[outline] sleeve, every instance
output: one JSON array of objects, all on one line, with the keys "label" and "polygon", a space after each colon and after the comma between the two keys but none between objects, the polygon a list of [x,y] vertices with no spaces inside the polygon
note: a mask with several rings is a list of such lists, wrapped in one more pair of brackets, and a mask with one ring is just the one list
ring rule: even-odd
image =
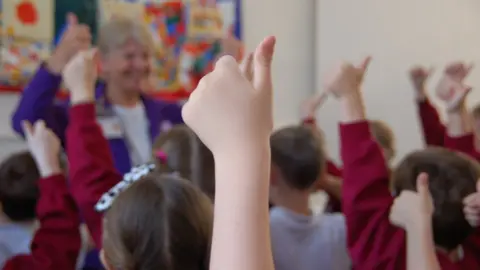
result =
[{"label": "sleeve", "polygon": [[79,215],[75,204],[68,191],[66,178],[62,175],[56,175],[39,180],[40,197],[37,206],[37,216],[40,222],[40,227],[36,232],[32,241],[31,248],[31,254],[27,255],[21,255],[11,258],[5,265],[3,270],[40,270],[75,269],[78,255],[81,247],[81,239],[79,229],[80,224]]},{"label": "sleeve", "polygon": [[452,137],[448,136],[448,134],[445,135],[445,147],[449,149],[457,151],[465,154],[468,155],[478,161],[480,161],[480,153],[476,151],[475,144],[475,136],[471,133],[469,133],[462,136],[456,137]]},{"label": "sleeve", "polygon": [[444,137],[446,133],[445,127],[442,123],[439,115],[435,107],[427,100],[418,103],[418,110],[425,143],[430,146],[437,146],[444,147]]},{"label": "sleeve", "polygon": [[389,173],[381,149],[371,135],[368,121],[340,125],[341,147],[341,154],[344,166],[343,171],[342,210],[346,217],[348,246],[355,269],[369,270],[374,269],[405,269],[405,232],[391,225],[389,221],[389,213],[393,200],[389,188]]},{"label": "sleeve", "polygon": [[[326,208],[329,212],[335,213],[343,211],[342,210],[341,201],[338,199],[332,194],[328,192],[326,193],[330,196],[329,197]],[[334,176],[340,178],[342,177],[342,170],[338,167],[331,161],[327,161],[327,171],[328,175]]]},{"label": "sleeve", "polygon": [[70,180],[72,195],[80,210],[87,226],[97,247],[101,249],[102,237],[102,221],[103,215],[95,210],[94,207],[102,195],[119,182],[122,178],[115,168],[108,143],[103,134],[101,129],[96,120],[95,106],[92,102],[91,104],[82,104],[73,106],[70,111],[70,124],[67,130],[67,153],[69,165]]},{"label": "sleeve", "polygon": [[162,110],[162,114],[174,125],[179,124],[184,124],[181,112],[182,108],[182,106],[176,103],[169,103],[165,105]]},{"label": "sleeve", "polygon": [[12,128],[18,133],[23,136],[22,121],[27,120],[33,123],[34,122],[41,119],[45,121],[48,127],[53,130],[56,135],[61,139],[62,143],[64,143],[65,135],[65,130],[68,122],[67,111],[65,107],[54,103],[55,97],[62,79],[61,76],[53,74],[48,70],[45,64],[42,64],[39,68],[30,82],[25,88],[18,104],[12,116],[11,121]]}]

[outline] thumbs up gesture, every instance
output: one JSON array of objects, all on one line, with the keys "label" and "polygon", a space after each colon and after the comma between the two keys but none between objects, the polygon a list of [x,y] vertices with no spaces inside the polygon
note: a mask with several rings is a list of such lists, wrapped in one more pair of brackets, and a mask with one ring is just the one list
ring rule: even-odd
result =
[{"label": "thumbs up gesture", "polygon": [[[232,147],[243,147],[259,140],[263,144],[268,141],[273,127],[272,106],[272,88],[271,67],[276,39],[272,36],[266,38],[256,49],[252,61],[248,62],[241,69],[235,59],[231,56],[223,56],[217,62],[213,71],[202,78],[182,110],[182,115],[185,122],[199,137],[208,148],[215,154],[226,149],[231,152]],[[253,70],[253,75],[248,73]]]},{"label": "thumbs up gesture", "polygon": [[417,192],[409,191],[403,191],[395,200],[390,210],[390,214],[389,218],[391,223],[397,226],[405,229],[419,222],[430,222],[434,209],[433,201],[429,190],[428,179],[428,175],[425,173],[420,173],[417,177]]},{"label": "thumbs up gesture", "polygon": [[87,50],[79,51],[65,66],[62,73],[65,85],[71,91],[71,103],[76,104],[88,102],[92,102],[94,99],[95,84],[97,77],[97,71],[98,53],[96,49],[89,49]]},{"label": "thumbs up gesture", "polygon": [[86,25],[78,23],[78,18],[72,13],[67,14],[67,28],[49,60],[47,61],[47,65],[50,70],[55,73],[60,74],[65,66],[77,52],[88,49],[91,45],[91,35],[89,27]]},{"label": "thumbs up gesture", "polygon": [[468,196],[464,199],[464,213],[467,220],[472,227],[478,227],[480,224],[480,181],[478,181],[477,184],[477,192]]},{"label": "thumbs up gesture", "polygon": [[366,57],[359,66],[355,66],[350,63],[345,62],[340,64],[333,71],[326,81],[326,90],[331,93],[337,97],[342,97],[349,94],[353,92],[357,92],[362,84],[363,80],[371,59],[370,57]]}]

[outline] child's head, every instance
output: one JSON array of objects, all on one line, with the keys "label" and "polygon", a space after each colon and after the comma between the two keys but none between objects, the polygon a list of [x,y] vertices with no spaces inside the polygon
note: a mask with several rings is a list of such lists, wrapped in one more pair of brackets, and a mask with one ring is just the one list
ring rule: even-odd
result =
[{"label": "child's head", "polygon": [[272,186],[283,186],[293,190],[302,191],[311,191],[316,181],[320,179],[325,173],[326,159],[321,146],[321,141],[318,136],[309,127],[301,126],[291,126],[279,130],[273,133],[270,138],[272,166]]},{"label": "child's head", "polygon": [[137,181],[120,193],[106,213],[104,220],[102,261],[108,270],[120,269],[128,270],[139,269],[188,269],[197,270],[208,269],[210,249],[213,225],[213,209],[211,201],[207,196],[190,182],[172,174],[162,174],[158,172],[151,172]]},{"label": "child's head", "polygon": [[33,158],[29,152],[21,152],[12,155],[0,164],[0,209],[4,216],[13,222],[26,222],[35,220],[36,216],[36,206],[39,194],[37,183],[40,177],[39,171]]},{"label": "child's head", "polygon": [[390,162],[394,158],[396,153],[395,148],[395,142],[394,133],[388,125],[381,121],[375,120],[370,121],[370,128],[373,136],[383,150],[387,162]]},{"label": "child's head", "polygon": [[168,131],[161,134],[155,139],[153,150],[153,158],[159,171],[164,172],[175,172],[180,174],[180,176],[191,181],[209,196],[212,200],[215,194],[214,165],[213,155],[209,149],[205,146],[191,129],[184,125],[177,125]]},{"label": "child's head", "polygon": [[463,199],[476,191],[476,182],[480,175],[480,168],[477,162],[462,154],[458,153],[442,148],[428,148],[424,150],[414,152],[407,156],[399,165],[394,172],[393,177],[395,193],[400,194],[402,190],[416,190],[416,179],[419,174],[425,171],[429,176],[429,186],[432,196],[435,208],[433,216],[433,226],[434,240],[437,246],[441,247],[448,250],[453,250],[465,240],[473,230],[466,220],[463,211]]}]

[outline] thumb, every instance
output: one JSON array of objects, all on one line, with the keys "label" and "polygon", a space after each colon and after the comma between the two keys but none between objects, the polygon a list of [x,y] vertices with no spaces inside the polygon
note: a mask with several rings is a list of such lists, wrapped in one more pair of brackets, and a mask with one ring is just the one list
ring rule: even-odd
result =
[{"label": "thumb", "polygon": [[362,74],[365,74],[368,68],[371,61],[371,57],[369,56],[365,58],[360,64],[357,68],[361,70]]},{"label": "thumb", "polygon": [[428,175],[429,174],[421,172],[417,177],[416,185],[417,187],[417,192],[420,196],[425,198],[426,197],[430,196],[429,186],[428,179]]},{"label": "thumb", "polygon": [[74,13],[70,12],[67,15],[67,24],[69,27],[73,26],[78,25],[78,19],[76,15]]},{"label": "thumb", "polygon": [[256,90],[261,91],[271,87],[271,67],[275,46],[276,42],[276,38],[273,36],[269,36],[262,41],[257,47],[254,54],[254,68],[253,85]]}]

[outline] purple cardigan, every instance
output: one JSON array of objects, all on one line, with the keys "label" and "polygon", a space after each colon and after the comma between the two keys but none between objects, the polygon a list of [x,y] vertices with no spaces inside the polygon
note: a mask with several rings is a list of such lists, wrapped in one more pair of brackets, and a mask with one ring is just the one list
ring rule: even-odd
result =
[{"label": "purple cardigan", "polygon": [[[21,121],[27,120],[33,123],[41,118],[46,122],[47,126],[52,129],[61,140],[63,145],[65,145],[65,133],[68,123],[68,114],[69,102],[56,102],[55,97],[60,86],[62,80],[61,76],[53,74],[47,69],[45,65],[41,65],[30,82],[25,88],[16,109],[13,114],[11,123],[14,130],[23,136]],[[142,98],[150,125],[150,137],[152,142],[161,131],[162,127],[183,123],[181,115],[181,107],[176,104],[164,102],[150,98],[146,96],[142,96]],[[116,139],[110,139],[109,142],[116,168],[122,173],[127,173],[131,168],[131,164],[126,142],[121,138]],[[97,114],[100,108],[104,112],[111,112],[111,105],[105,97],[105,83],[98,83],[96,91]]]}]

